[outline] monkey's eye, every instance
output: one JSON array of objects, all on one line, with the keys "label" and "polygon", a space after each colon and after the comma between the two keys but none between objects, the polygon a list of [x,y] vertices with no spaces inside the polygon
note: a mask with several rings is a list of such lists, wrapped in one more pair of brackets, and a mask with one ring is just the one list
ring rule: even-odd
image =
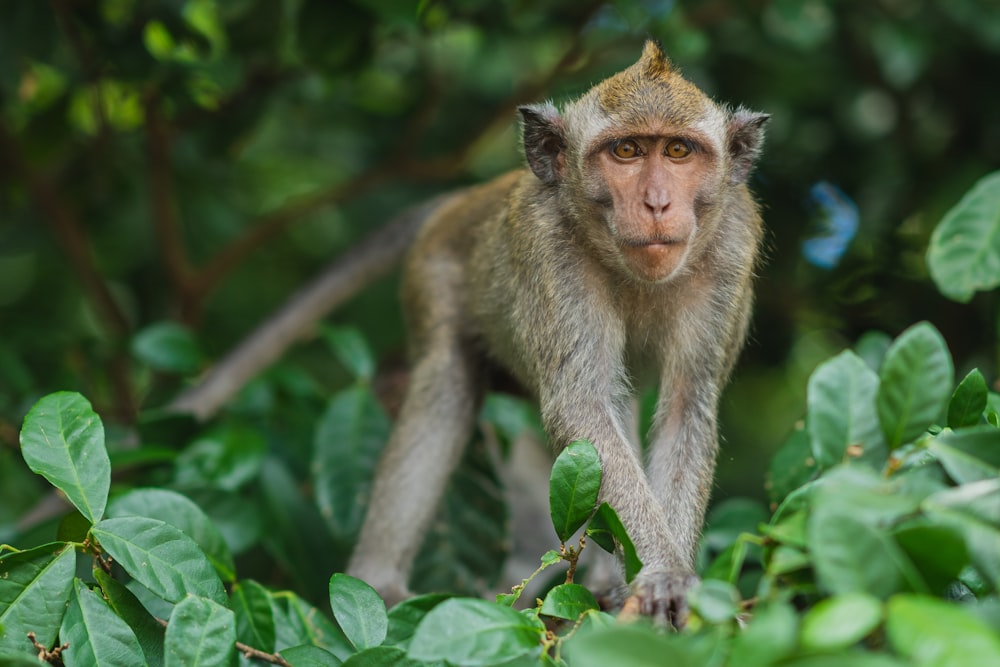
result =
[{"label": "monkey's eye", "polygon": [[671,140],[667,145],[666,150],[666,155],[671,158],[676,159],[681,159],[687,157],[692,151],[692,147],[687,141],[680,139]]},{"label": "monkey's eye", "polygon": [[612,152],[617,158],[624,159],[630,159],[639,155],[640,149],[638,145],[635,141],[628,139],[616,141],[612,146]]}]

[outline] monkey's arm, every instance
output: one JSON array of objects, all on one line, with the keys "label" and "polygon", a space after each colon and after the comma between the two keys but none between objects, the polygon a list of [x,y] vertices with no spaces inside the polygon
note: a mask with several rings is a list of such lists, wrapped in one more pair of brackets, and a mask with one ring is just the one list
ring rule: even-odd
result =
[{"label": "monkey's arm", "polygon": [[[685,308],[677,310],[661,342],[661,368],[660,391],[647,464],[647,475],[654,493],[663,508],[670,545],[663,558],[664,566],[659,573],[650,572],[634,589],[642,613],[662,618],[678,626],[685,624],[688,611],[686,592],[698,581],[694,575],[694,559],[710,494],[718,448],[717,411],[719,396],[745,338],[751,311],[750,261],[746,260],[708,280],[713,285],[689,285],[689,294],[699,296],[688,300]],[[751,241],[745,241],[743,249],[751,246]],[[746,232],[755,234],[751,225]]]},{"label": "monkey's arm", "polygon": [[241,390],[249,380],[280,357],[288,347],[309,333],[324,316],[387,273],[398,263],[426,218],[453,195],[446,194],[406,211],[373,233],[345,255],[332,261],[320,275],[289,299],[280,309],[261,324],[212,368],[198,383],[181,393],[168,408],[173,411],[190,414],[200,420],[208,420]]}]

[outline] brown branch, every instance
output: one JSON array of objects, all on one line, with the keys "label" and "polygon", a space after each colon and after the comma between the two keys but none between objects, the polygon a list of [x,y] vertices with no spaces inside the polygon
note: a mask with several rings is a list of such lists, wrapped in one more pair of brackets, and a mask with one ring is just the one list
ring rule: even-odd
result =
[{"label": "brown branch", "polygon": [[211,292],[238,266],[252,253],[291,224],[311,213],[338,202],[349,196],[358,196],[390,178],[389,170],[372,169],[346,182],[333,185],[293,199],[278,209],[262,216],[240,237],[225,248],[195,275],[192,288],[203,297]]},{"label": "brown branch", "polygon": [[86,42],[73,16],[72,9],[65,0],[51,0],[50,4],[60,29],[65,36],[70,48],[78,63],[86,81],[91,84],[94,96],[94,112],[98,128],[95,143],[101,150],[101,154],[105,153],[112,136],[106,113],[103,93],[99,84],[102,77],[101,69],[93,52]]},{"label": "brown branch", "polygon": [[27,637],[37,652],[37,657],[39,661],[46,662],[53,665],[63,665],[62,653],[71,645],[69,643],[65,643],[50,650],[45,646],[38,643],[36,633],[32,631],[27,633]]},{"label": "brown branch", "polygon": [[203,380],[180,395],[168,408],[174,411],[192,414],[202,420],[210,418],[255,375],[274,361],[293,343],[306,335],[325,314],[348,299],[374,280],[388,272],[399,260],[428,212],[438,207],[448,194],[408,211],[375,232],[346,255],[333,261],[318,277],[287,301],[278,312],[270,317],[211,369]]},{"label": "brown branch", "polygon": [[242,653],[247,659],[259,659],[269,663],[283,667],[293,667],[278,652],[272,653],[267,653],[237,641],[235,644],[236,649]]},{"label": "brown branch", "polygon": [[460,174],[483,136],[487,136],[508,125],[518,104],[528,99],[534,99],[550,86],[552,81],[580,59],[583,48],[578,39],[564,56],[546,75],[514,92],[495,112],[469,133],[470,139],[457,151],[427,160],[415,160],[407,157],[412,151],[410,146],[433,115],[430,109],[424,108],[414,116],[396,148],[387,152],[392,158],[344,183],[328,186],[297,198],[278,209],[259,218],[245,234],[227,247],[196,275],[193,290],[204,295],[214,290],[228,274],[258,248],[293,223],[318,210],[341,201],[347,197],[356,197],[386,182],[400,178],[425,181],[443,180]]},{"label": "brown branch", "polygon": [[0,123],[0,152],[25,182],[36,205],[44,214],[54,233],[55,238],[69,259],[71,265],[81,281],[84,290],[105,324],[115,337],[125,337],[130,329],[126,316],[115,300],[92,258],[83,223],[66,203],[52,184],[29,164],[18,142],[5,126]]},{"label": "brown branch", "polygon": [[173,126],[180,130],[189,129],[209,120],[216,119],[226,119],[232,112],[251,100],[260,97],[270,88],[292,78],[300,72],[296,70],[289,70],[262,66],[250,71],[245,80],[242,87],[220,100],[216,106],[210,109],[199,107],[188,110],[179,114],[173,121]]},{"label": "brown branch", "polygon": [[194,317],[195,303],[191,266],[188,260],[182,236],[173,186],[169,147],[169,131],[161,110],[161,100],[159,94],[151,91],[144,96],[145,122],[148,150],[148,176],[150,195],[151,216],[156,237],[168,277],[172,283],[181,306],[181,316],[184,321]]},{"label": "brown branch", "polygon": [[[83,292],[111,337],[116,341],[121,341],[129,335],[131,328],[127,318],[112,294],[93,258],[83,222],[50,181],[33,168],[26,158],[19,143],[4,125],[0,122],[0,155],[24,182],[36,207],[44,214],[42,218],[50,227],[57,245],[61,247],[80,282]],[[117,413],[128,419],[135,415],[136,407],[131,385],[127,353],[118,350],[109,364],[108,373],[115,395]]]}]

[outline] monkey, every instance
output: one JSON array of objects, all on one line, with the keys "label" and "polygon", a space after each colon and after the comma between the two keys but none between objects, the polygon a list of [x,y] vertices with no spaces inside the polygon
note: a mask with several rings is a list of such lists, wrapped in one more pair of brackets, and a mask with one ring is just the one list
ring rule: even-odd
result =
[{"label": "monkey", "polygon": [[[698,582],[693,563],[712,483],[718,446],[717,409],[720,395],[746,339],[752,308],[752,284],[762,236],[762,217],[746,183],[762,149],[767,114],[719,105],[683,76],[656,41],[649,40],[636,63],[596,85],[560,110],[551,101],[519,107],[526,167],[446,197],[424,217],[404,261],[401,287],[412,363],[410,380],[398,419],[376,471],[366,518],[346,572],[370,583],[390,605],[410,596],[408,581],[413,558],[471,433],[491,369],[504,368],[537,399],[546,435],[556,449],[585,438],[595,445],[604,471],[599,496],[618,512],[644,565],[625,594],[640,613],[680,627],[688,616],[687,592]],[[658,382],[659,396],[646,459],[629,436],[636,388]]]}]

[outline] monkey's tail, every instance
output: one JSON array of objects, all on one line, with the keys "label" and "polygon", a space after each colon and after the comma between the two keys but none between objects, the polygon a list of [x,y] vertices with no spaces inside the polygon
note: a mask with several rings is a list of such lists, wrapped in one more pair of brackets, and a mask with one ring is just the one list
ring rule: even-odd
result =
[{"label": "monkey's tail", "polygon": [[169,412],[190,414],[199,420],[205,420],[216,414],[246,383],[280,357],[288,347],[311,332],[319,321],[335,308],[387,273],[399,262],[414,239],[423,222],[452,195],[445,194],[405,211],[371,234],[345,254],[335,259],[311,282],[294,294],[278,309],[209,370],[199,382],[181,393],[166,407]]}]

